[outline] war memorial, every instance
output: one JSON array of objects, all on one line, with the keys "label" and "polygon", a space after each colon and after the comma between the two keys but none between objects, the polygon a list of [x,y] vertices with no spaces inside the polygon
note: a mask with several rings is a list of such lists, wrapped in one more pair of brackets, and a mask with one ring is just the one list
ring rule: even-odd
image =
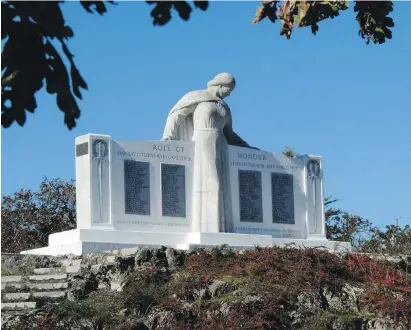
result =
[{"label": "war memorial", "polygon": [[144,245],[153,246],[162,245],[187,250],[197,247],[224,245],[241,248],[280,246],[291,244],[298,246],[322,246],[330,250],[350,249],[350,244],[346,243],[327,241],[325,231],[323,181],[323,162],[320,156],[304,155],[292,158],[280,153],[267,152],[250,145],[233,130],[232,113],[224,99],[235,89],[235,79],[231,74],[221,73],[208,83],[206,89],[190,92],[182,97],[171,110],[167,118],[162,139],[154,141],[118,141],[107,135],[89,134],[78,137],[75,141],[77,225],[75,229],[49,235],[49,246],[21,252],[27,254],[53,255],[72,254],[78,255]]}]

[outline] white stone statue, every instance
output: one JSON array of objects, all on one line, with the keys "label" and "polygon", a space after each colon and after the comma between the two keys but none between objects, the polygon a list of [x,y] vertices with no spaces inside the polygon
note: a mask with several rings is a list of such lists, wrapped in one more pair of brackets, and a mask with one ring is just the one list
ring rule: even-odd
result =
[{"label": "white stone statue", "polygon": [[169,113],[164,131],[162,140],[189,140],[195,141],[194,173],[193,232],[232,232],[232,212],[230,192],[228,154],[228,144],[252,148],[233,131],[230,107],[222,100],[229,95],[235,87],[235,79],[230,73],[221,73],[207,84],[207,90],[193,91],[182,97]]}]

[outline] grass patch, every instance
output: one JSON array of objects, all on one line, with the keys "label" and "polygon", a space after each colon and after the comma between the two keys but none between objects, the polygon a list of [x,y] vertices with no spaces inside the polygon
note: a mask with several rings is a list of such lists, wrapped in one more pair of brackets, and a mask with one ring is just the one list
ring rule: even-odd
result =
[{"label": "grass patch", "polygon": [[66,326],[67,328],[73,328],[77,326],[86,324],[95,329],[100,329],[115,325],[120,324],[124,321],[124,316],[119,313],[123,305],[120,295],[116,292],[95,293],[91,295],[86,299],[71,301],[64,299],[60,300],[58,304],[54,304],[51,306],[47,317],[43,317],[38,319],[36,324],[39,328],[60,329],[61,326]]},{"label": "grass patch", "polygon": [[223,276],[219,279],[230,284],[239,285],[241,285],[247,283],[248,279],[244,277],[234,276],[228,275],[224,275],[226,276]]},{"label": "grass patch", "polygon": [[223,294],[219,296],[211,298],[211,299],[207,301],[212,305],[219,305],[226,302],[230,302],[235,301],[241,299],[241,297],[237,296],[232,295],[234,294],[228,293],[227,294]]}]

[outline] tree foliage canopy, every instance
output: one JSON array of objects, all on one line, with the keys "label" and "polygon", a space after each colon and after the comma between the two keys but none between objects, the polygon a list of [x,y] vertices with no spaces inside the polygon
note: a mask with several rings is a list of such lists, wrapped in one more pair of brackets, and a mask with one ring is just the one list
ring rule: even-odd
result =
[{"label": "tree foliage canopy", "polygon": [[72,229],[76,228],[76,198],[74,180],[68,182],[58,179],[48,180],[46,177],[41,183],[37,192],[25,189],[22,189],[12,195],[7,195],[2,197],[1,222],[1,248],[3,252],[19,252],[23,250],[47,246],[48,236],[53,233]]},{"label": "tree foliage canopy", "polygon": [[[58,108],[64,113],[64,122],[69,130],[75,127],[80,115],[78,100],[82,99],[81,89],[87,90],[88,86],[75,63],[73,54],[69,51],[68,42],[74,35],[72,28],[66,24],[60,5],[65,1],[2,1],[2,40],[6,40],[2,52],[2,126],[8,128],[15,122],[22,127],[26,121],[26,111],[33,113],[37,107],[35,94],[45,86],[48,93],[55,95]],[[279,19],[281,23],[280,34],[290,39],[294,28],[310,27],[314,36],[319,30],[318,22],[338,16],[339,12],[348,8],[348,1],[294,1],[283,1],[280,6],[278,1],[263,1],[262,6],[258,7],[253,23],[257,23],[267,18],[274,23]],[[394,26],[394,22],[388,15],[393,9],[393,1],[356,1],[354,7],[359,27],[359,35],[367,41],[380,44],[391,38],[392,34],[389,28]],[[173,12],[177,12],[181,19],[188,20],[194,7],[204,11],[208,9],[209,1],[194,1],[192,7],[187,1],[146,1],[152,7],[151,14],[154,25],[163,26],[171,20]],[[102,15],[108,11],[104,1],[80,1],[81,6],[89,13]],[[66,67],[62,57],[67,58],[70,68]],[[61,47],[60,51],[56,48],[55,43]],[[105,1],[111,5],[114,1]]]}]

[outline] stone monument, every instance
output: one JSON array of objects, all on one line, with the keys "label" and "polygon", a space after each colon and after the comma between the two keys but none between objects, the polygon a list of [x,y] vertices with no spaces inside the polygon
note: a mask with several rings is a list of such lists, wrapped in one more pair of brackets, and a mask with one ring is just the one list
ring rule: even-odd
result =
[{"label": "stone monument", "polygon": [[263,247],[293,243],[299,246],[321,246],[331,249],[351,249],[349,244],[328,241],[325,236],[323,185],[323,166],[321,157],[307,155],[290,158],[281,153],[275,154],[252,147],[234,132],[230,108],[224,100],[235,89],[235,78],[227,73],[221,73],[207,84],[207,89],[191,92],[183,96],[169,112],[162,139],[158,141],[128,142],[112,140],[108,135],[88,134],[77,138],[75,143],[76,173],[77,229],[49,235],[49,246],[26,251],[21,253],[54,255],[65,254],[81,254],[144,245],[163,245],[181,249],[189,249],[200,246],[226,245],[241,248]]}]

